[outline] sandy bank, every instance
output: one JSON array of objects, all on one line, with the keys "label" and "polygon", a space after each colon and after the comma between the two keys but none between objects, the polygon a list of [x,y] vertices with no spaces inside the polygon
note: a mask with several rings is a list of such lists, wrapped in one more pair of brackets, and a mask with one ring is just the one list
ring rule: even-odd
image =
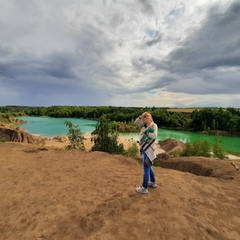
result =
[{"label": "sandy bank", "polygon": [[[227,180],[201,176],[169,169],[154,167],[158,185],[156,189],[149,188],[149,194],[141,195],[135,192],[135,188],[142,183],[142,166],[137,160],[119,155],[113,155],[101,152],[84,152],[77,150],[64,150],[50,147],[47,151],[40,151],[34,152],[25,150],[32,148],[32,144],[12,143],[0,143],[0,190],[1,194],[0,215],[0,238],[5,240],[20,239],[54,240],[65,239],[73,240],[77,239],[96,240],[141,239],[162,240],[177,239],[211,240],[215,239],[234,240],[240,239],[240,210],[239,206],[240,200],[240,179],[235,170],[235,179]],[[91,143],[88,138],[86,143]],[[54,144],[50,140],[48,144]]]}]

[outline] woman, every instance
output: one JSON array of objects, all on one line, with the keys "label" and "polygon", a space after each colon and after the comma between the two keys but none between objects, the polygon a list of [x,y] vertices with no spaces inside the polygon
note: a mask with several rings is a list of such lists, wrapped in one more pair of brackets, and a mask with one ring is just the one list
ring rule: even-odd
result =
[{"label": "woman", "polygon": [[157,187],[155,176],[152,166],[153,162],[156,157],[155,150],[155,141],[157,137],[158,132],[158,128],[157,124],[154,123],[151,115],[149,112],[145,112],[135,120],[135,124],[141,128],[140,135],[140,140],[139,142],[140,146],[140,150],[142,158],[143,168],[143,181],[142,186],[141,186],[135,189],[139,193],[148,193],[148,186],[155,188]]}]

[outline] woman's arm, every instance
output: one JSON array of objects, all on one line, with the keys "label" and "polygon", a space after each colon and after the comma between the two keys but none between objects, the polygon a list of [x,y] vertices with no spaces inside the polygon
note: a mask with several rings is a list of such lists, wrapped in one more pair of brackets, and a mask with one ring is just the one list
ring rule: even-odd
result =
[{"label": "woman's arm", "polygon": [[137,117],[139,118],[136,118],[135,122],[134,122],[137,126],[142,127],[143,123],[142,124],[141,116]]},{"label": "woman's arm", "polygon": [[158,128],[157,124],[154,124],[154,132],[150,132],[147,134],[150,138],[155,139],[157,138],[158,134]]}]

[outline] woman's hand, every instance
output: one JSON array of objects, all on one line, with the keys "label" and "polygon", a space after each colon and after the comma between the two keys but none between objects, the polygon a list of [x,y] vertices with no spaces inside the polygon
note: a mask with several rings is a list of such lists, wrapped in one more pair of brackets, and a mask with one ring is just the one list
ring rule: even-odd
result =
[{"label": "woman's hand", "polygon": [[146,131],[145,132],[145,127],[144,127],[142,128],[141,129],[141,133],[145,133]]},{"label": "woman's hand", "polygon": [[143,112],[145,113],[142,113],[142,115],[140,117],[142,120],[144,116],[148,114],[148,112]]}]

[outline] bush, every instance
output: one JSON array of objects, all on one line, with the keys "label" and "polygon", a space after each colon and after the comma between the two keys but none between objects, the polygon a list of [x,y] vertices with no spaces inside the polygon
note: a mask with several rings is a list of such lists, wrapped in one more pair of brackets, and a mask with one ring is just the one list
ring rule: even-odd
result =
[{"label": "bush", "polygon": [[[196,156],[211,157],[211,148],[209,142],[206,140],[197,140],[192,143],[187,142],[186,145],[186,149],[185,149],[181,152],[180,156]],[[213,150],[212,150],[214,159],[215,158],[224,159],[228,159],[221,140],[219,136],[215,137],[213,145]]]},{"label": "bush", "polygon": [[83,134],[79,128],[78,129],[78,125],[74,125],[69,121],[65,121],[64,125],[65,124],[69,129],[69,131],[66,135],[68,136],[70,142],[71,143],[64,148],[69,149],[76,149],[85,150],[85,147],[83,142],[84,138]]},{"label": "bush", "polygon": [[1,138],[0,141],[1,142],[6,143],[6,139],[5,138]]},{"label": "bush", "polygon": [[129,146],[128,150],[125,151],[123,155],[130,157],[136,158],[135,157],[139,156],[139,150],[138,146],[136,142],[134,142]]},{"label": "bush", "polygon": [[117,140],[118,136],[117,132],[116,134],[112,128],[111,130],[110,124],[110,120],[107,119],[105,115],[103,115],[99,120],[99,122],[95,130],[96,134],[94,137],[94,144],[92,148],[92,151],[100,151],[107,152],[113,154],[122,154],[124,153],[124,149],[123,144],[118,145],[118,141]]},{"label": "bush", "polygon": [[225,150],[222,144],[222,139],[221,141],[220,136],[216,136],[214,139],[213,148],[213,157],[218,158],[224,160],[224,159],[228,159],[227,155],[226,154]]},{"label": "bush", "polygon": [[180,156],[198,156],[211,157],[211,148],[209,142],[206,140],[197,140],[192,143],[187,142],[186,144],[186,148],[181,152]]}]

